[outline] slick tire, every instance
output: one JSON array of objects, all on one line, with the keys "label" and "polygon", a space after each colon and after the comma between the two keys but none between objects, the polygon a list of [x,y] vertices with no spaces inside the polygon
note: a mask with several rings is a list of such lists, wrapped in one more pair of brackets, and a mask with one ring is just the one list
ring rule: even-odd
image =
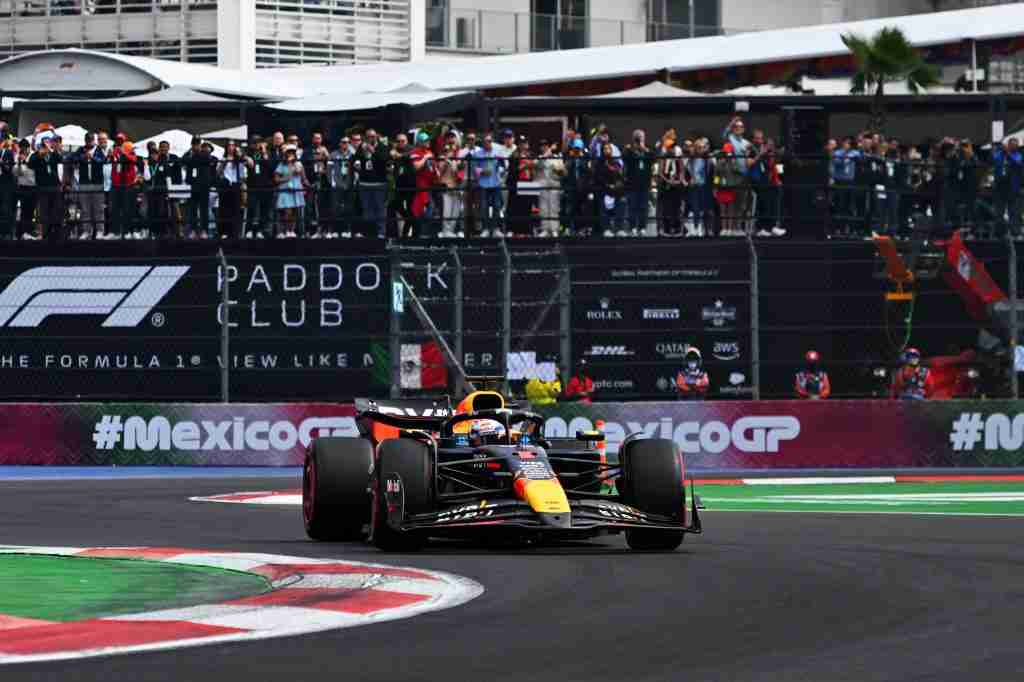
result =
[{"label": "slick tire", "polygon": [[373,461],[373,449],[370,442],[361,438],[317,438],[308,447],[303,470],[303,518],[307,535],[312,539],[320,541],[359,541],[365,539],[364,527],[370,521],[371,499],[368,490]]},{"label": "slick tire", "polygon": [[[685,516],[685,493],[682,456],[674,442],[667,439],[649,439],[629,442],[621,456],[622,472],[617,485],[625,503],[642,511],[682,520]],[[626,542],[631,549],[641,551],[672,551],[679,547],[686,536],[683,532],[638,529],[626,531]]]},{"label": "slick tire", "polygon": [[401,478],[404,491],[405,515],[429,512],[434,508],[434,463],[431,448],[419,441],[403,438],[387,440],[380,444],[375,476],[376,494],[376,508],[373,517],[372,543],[384,552],[401,552],[416,551],[422,548],[425,538],[419,535],[396,531],[387,524],[388,513],[386,500],[382,490],[385,477],[390,473],[397,473]]}]

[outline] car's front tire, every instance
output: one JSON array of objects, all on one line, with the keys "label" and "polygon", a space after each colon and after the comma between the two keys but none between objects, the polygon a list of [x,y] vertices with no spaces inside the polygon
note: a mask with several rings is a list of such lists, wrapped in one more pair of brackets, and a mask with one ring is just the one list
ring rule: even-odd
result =
[{"label": "car's front tire", "polygon": [[318,438],[313,441],[307,450],[303,472],[303,518],[307,535],[316,541],[359,541],[365,538],[364,526],[369,522],[371,504],[368,489],[373,461],[373,449],[370,442],[361,438]]},{"label": "car's front tire", "polygon": [[395,530],[388,523],[388,508],[384,487],[386,477],[390,474],[397,474],[401,479],[404,497],[404,513],[408,515],[429,512],[434,508],[434,456],[431,448],[423,442],[406,438],[385,440],[379,447],[375,477],[376,493],[376,505],[373,516],[372,543],[384,552],[416,551],[422,548],[424,541],[422,536]]},{"label": "car's front tire", "polygon": [[[628,442],[620,456],[622,472],[617,485],[625,503],[642,511],[672,518],[684,523],[686,506],[682,456],[674,442],[667,439],[648,439]],[[680,531],[632,529],[626,531],[626,542],[631,549],[642,551],[672,551],[679,547],[685,538],[685,533]]]}]

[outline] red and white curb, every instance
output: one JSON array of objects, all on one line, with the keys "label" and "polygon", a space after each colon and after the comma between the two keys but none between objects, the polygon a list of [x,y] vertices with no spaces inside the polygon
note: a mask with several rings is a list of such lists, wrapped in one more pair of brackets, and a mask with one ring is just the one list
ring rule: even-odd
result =
[{"label": "red and white curb", "polygon": [[202,497],[190,497],[189,501],[260,505],[279,506],[302,506],[302,492],[300,488],[294,490],[247,492],[243,492]]},{"label": "red and white curb", "polygon": [[269,580],[273,588],[267,593],[225,602],[73,622],[51,622],[0,616],[0,664],[70,659],[299,635],[411,617],[460,605],[482,595],[484,587],[468,578],[441,572],[366,563],[252,553],[214,552],[176,548],[79,548],[0,546],[0,553],[136,559],[218,568],[254,573]]}]

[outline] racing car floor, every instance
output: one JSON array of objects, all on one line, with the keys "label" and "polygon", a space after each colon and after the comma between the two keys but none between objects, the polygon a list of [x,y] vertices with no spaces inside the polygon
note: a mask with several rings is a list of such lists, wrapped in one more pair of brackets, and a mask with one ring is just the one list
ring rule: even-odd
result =
[{"label": "racing car floor", "polygon": [[555,680],[564,681],[777,680],[850,681],[899,680],[1021,679],[1024,674],[1020,635],[1024,614],[1024,530],[1020,519],[994,517],[706,512],[704,536],[689,537],[681,550],[665,554],[632,554],[618,536],[572,546],[508,550],[447,543],[413,555],[383,555],[361,544],[316,544],[305,539],[299,509],[189,502],[191,496],[298,486],[298,480],[220,479],[0,481],[0,544],[63,546],[174,546],[373,561],[448,571],[478,580],[487,592],[464,606],[408,619],[299,637],[94,659],[3,667],[3,680],[160,680],[217,681],[344,679],[360,680]]}]

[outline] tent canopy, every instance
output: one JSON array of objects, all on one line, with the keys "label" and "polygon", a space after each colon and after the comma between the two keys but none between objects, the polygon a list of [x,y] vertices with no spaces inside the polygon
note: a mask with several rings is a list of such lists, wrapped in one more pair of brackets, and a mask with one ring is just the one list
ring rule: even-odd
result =
[{"label": "tent canopy", "polygon": [[55,111],[115,111],[138,110],[165,110],[176,107],[187,107],[191,110],[223,110],[238,109],[245,106],[246,102],[205,93],[181,86],[175,86],[145,94],[114,98],[26,100],[15,104],[15,111],[19,108],[45,109]]},{"label": "tent canopy", "polygon": [[[1024,37],[1024,15],[1018,3],[980,8],[722,36],[571,50],[556,53],[540,52],[446,62],[433,60],[415,62],[260,69],[257,75],[229,69],[81,50],[60,50],[29,53],[0,62],[0,91],[17,96],[38,96],[45,93],[62,92],[81,94],[108,90],[142,92],[162,87],[181,86],[198,91],[269,99],[387,92],[415,83],[444,91],[498,90],[546,84],[570,84],[626,78],[653,78],[658,72],[683,73],[756,65],[779,64],[850,55],[840,36],[848,32],[870,35],[885,27],[899,27],[917,48],[940,46],[961,47],[965,41],[992,42]],[[334,110],[345,103],[329,100],[305,105]]]},{"label": "tent canopy", "polygon": [[[171,153],[180,156],[189,151],[194,135],[187,131],[179,129],[172,129],[160,133],[140,140],[134,143],[137,149],[144,149],[150,141],[158,143],[165,140],[169,143]],[[223,157],[224,150],[221,146],[216,145],[211,142],[213,148],[212,155],[218,159]]]},{"label": "tent canopy", "polygon": [[370,111],[401,106],[413,108],[426,105],[443,106],[450,106],[452,110],[462,109],[472,105],[477,98],[474,92],[444,91],[433,90],[421,84],[413,83],[390,91],[383,92],[371,91],[358,94],[326,94],[303,98],[292,99],[266,106],[271,109],[293,112],[343,112]]}]

